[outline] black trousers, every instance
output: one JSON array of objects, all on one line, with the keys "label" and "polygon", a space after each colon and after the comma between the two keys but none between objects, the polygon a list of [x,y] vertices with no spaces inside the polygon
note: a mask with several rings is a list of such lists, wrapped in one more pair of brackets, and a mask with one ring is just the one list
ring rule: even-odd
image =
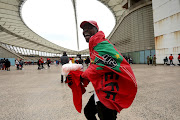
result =
[{"label": "black trousers", "polygon": [[92,95],[84,109],[84,113],[86,118],[88,119],[86,120],[97,120],[95,115],[98,114],[98,116],[100,119],[101,120],[116,120],[117,116],[117,112],[118,111],[109,109],[103,105],[100,101],[97,102],[97,106],[96,104],[95,106],[94,95]]},{"label": "black trousers", "polygon": [[152,60],[150,60],[150,64],[152,64]]},{"label": "black trousers", "polygon": [[61,75],[61,83],[63,83],[63,75]]},{"label": "black trousers", "polygon": [[51,64],[47,63],[48,67],[50,67],[50,65]]},{"label": "black trousers", "polygon": [[170,66],[171,64],[174,65],[173,62],[173,60],[170,60]]}]

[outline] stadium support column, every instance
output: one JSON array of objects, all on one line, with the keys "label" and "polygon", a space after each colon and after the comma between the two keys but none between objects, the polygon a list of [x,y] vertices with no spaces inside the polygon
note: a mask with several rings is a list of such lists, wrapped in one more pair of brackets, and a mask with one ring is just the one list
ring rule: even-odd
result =
[{"label": "stadium support column", "polygon": [[79,43],[78,30],[78,26],[77,19],[76,6],[76,0],[72,0],[74,11],[75,19],[76,27],[77,41],[77,47],[79,51]]}]

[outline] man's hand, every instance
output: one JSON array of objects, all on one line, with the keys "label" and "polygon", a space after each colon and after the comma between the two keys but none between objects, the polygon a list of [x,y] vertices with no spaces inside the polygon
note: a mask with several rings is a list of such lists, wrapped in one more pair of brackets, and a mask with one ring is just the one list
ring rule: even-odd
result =
[{"label": "man's hand", "polygon": [[70,75],[69,74],[66,78],[66,84],[67,82],[70,87],[73,83],[72,80],[72,76]]},{"label": "man's hand", "polygon": [[82,83],[83,87],[87,87],[88,83],[89,85],[89,80],[84,78],[82,78],[81,74],[80,77],[80,82]]}]

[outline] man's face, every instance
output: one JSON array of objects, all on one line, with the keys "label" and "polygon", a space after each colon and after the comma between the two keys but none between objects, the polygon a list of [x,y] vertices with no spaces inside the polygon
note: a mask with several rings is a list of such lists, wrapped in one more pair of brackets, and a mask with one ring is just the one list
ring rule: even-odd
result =
[{"label": "man's face", "polygon": [[90,37],[96,34],[97,32],[97,31],[96,27],[95,27],[89,23],[86,23],[83,28],[83,35],[85,38],[87,43],[88,41],[89,43],[89,39],[92,38]]}]

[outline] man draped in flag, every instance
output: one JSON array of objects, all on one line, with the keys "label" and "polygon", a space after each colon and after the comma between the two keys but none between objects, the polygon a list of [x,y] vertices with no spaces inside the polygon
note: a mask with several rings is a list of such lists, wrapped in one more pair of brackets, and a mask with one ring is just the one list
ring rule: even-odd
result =
[{"label": "man draped in flag", "polygon": [[[79,81],[83,82],[83,80],[88,80],[93,83],[92,84],[95,90],[93,95],[92,95],[84,109],[84,113],[87,119],[90,120],[97,120],[95,114],[98,114],[98,117],[102,120],[116,120],[117,116],[117,112],[119,112],[124,108],[128,108],[132,103],[135,97],[137,91],[137,87],[136,80],[130,65],[128,63],[122,56],[116,48],[112,45],[108,39],[105,39],[105,34],[101,31],[99,31],[99,28],[96,21],[83,21],[80,25],[80,26],[83,30],[83,35],[88,43],[89,43],[89,49],[91,62],[89,67],[83,72],[81,72],[79,76],[80,76]],[[74,80],[78,78],[72,77],[69,79]],[[77,103],[76,101],[80,101],[74,99],[74,103],[78,104]],[[73,77],[73,72],[70,72],[70,76],[72,75]],[[76,76],[78,76],[77,73]],[[74,98],[74,93],[73,96]],[[77,106],[76,109],[78,108]]]}]

